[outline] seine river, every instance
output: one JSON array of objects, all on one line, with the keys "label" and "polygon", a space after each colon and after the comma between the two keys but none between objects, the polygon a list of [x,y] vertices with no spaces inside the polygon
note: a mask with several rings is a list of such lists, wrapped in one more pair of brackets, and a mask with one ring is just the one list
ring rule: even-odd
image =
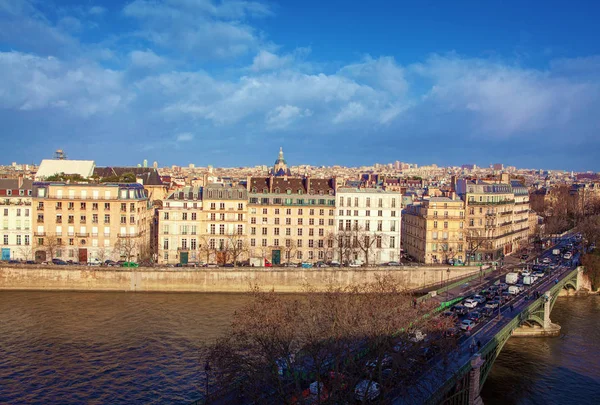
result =
[{"label": "seine river", "polygon": [[[0,292],[0,404],[185,404],[198,398],[204,384],[203,365],[199,352],[203,342],[212,340],[225,332],[233,311],[245,302],[245,295],[213,294],[151,294],[44,292]],[[590,404],[600,402],[600,297],[559,299],[551,318],[562,326],[563,337],[551,339],[511,339],[504,348],[484,388],[483,397],[485,404]]]}]

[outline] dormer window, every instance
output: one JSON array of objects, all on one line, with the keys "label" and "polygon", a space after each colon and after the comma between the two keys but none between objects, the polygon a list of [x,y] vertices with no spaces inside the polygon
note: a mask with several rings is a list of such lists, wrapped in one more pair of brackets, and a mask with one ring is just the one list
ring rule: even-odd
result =
[{"label": "dormer window", "polygon": [[12,194],[12,190],[6,190],[6,194],[7,196],[11,196]]},{"label": "dormer window", "polygon": [[302,190],[300,189],[298,189],[297,192],[300,196],[302,194]]},{"label": "dormer window", "polygon": [[253,193],[256,193],[257,192],[257,188],[255,187],[253,187],[252,190]]},{"label": "dormer window", "polygon": [[280,189],[279,188],[275,188],[275,193],[279,194],[280,193]]},{"label": "dormer window", "polygon": [[319,192],[319,195],[323,195],[323,191],[321,189]]},{"label": "dormer window", "polygon": [[264,194],[267,194],[268,193],[268,189],[266,188],[264,188],[263,191]]},{"label": "dormer window", "polygon": [[287,189],[286,191],[288,195],[292,193],[292,190],[291,189]]}]

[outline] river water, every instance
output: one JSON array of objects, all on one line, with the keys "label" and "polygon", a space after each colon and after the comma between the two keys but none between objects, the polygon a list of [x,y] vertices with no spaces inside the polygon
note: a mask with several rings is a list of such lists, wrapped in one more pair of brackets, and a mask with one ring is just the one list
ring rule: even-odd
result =
[{"label": "river water", "polygon": [[[205,381],[200,351],[205,341],[211,341],[225,332],[234,311],[246,302],[247,296],[232,294],[150,294],[47,292],[0,292],[0,404],[185,404],[198,398]],[[562,326],[563,337],[544,339],[510,339],[495,365],[482,393],[485,404],[577,404],[600,403],[600,328],[600,296],[584,298],[565,298],[558,301],[552,315],[552,320]]]}]

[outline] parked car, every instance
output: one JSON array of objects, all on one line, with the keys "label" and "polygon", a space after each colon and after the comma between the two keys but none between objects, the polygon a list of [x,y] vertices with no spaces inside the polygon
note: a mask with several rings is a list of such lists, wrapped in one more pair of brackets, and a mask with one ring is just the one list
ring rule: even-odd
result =
[{"label": "parked car", "polygon": [[67,265],[67,262],[61,259],[55,258],[53,260],[52,258],[52,263],[56,265]]},{"label": "parked car", "polygon": [[334,267],[341,267],[341,264],[337,261],[331,261],[330,263],[329,261],[329,266]]},{"label": "parked car", "polygon": [[105,260],[104,263],[105,266],[110,266],[110,267],[118,265],[116,264],[118,263],[112,260]]},{"label": "parked car", "polygon": [[304,262],[302,264],[301,262],[301,267],[304,268],[312,268],[313,266],[313,264],[312,263]]},{"label": "parked car", "polygon": [[551,263],[551,259],[548,257],[547,257],[543,259],[542,262],[543,263],[547,264]]},{"label": "parked car", "polygon": [[9,259],[8,264],[20,264],[21,262],[17,260],[10,260]]},{"label": "parked car", "polygon": [[215,268],[220,267],[216,264],[214,263],[209,263],[204,266],[210,268]]},{"label": "parked car", "polygon": [[355,399],[362,402],[371,401],[375,400],[379,396],[381,391],[380,389],[380,385],[376,382],[368,380],[361,380],[355,387],[354,394],[355,392]]},{"label": "parked car", "polygon": [[572,253],[570,252],[568,252],[564,254],[563,257],[566,260],[570,260],[572,257]]},{"label": "parked car", "polygon": [[297,264],[293,263],[284,263],[283,267],[297,267]]},{"label": "parked car", "polygon": [[478,304],[478,302],[476,300],[472,299],[466,299],[463,304],[465,307],[470,308],[475,308]]},{"label": "parked car", "polygon": [[322,261],[318,261],[315,265],[315,267],[320,268],[326,268],[330,266],[326,264],[326,263]]},{"label": "parked car", "polygon": [[235,267],[234,264],[230,263],[226,263],[221,266],[223,267],[231,268]]},{"label": "parked car", "polygon": [[395,261],[391,261],[387,263],[387,267],[388,266],[396,267],[401,266],[401,263]]},{"label": "parked car", "polygon": [[472,320],[468,319],[466,319],[462,321],[460,325],[460,328],[465,331],[469,331],[473,329],[475,325],[475,324]]},{"label": "parked car", "polygon": [[25,264],[30,265],[35,265],[36,263],[35,261],[31,260],[27,260],[25,263]]},{"label": "parked car", "polygon": [[[136,263],[134,262],[123,262],[121,266],[121,267],[136,268],[140,266]],[[179,265],[181,265],[180,263]]]}]

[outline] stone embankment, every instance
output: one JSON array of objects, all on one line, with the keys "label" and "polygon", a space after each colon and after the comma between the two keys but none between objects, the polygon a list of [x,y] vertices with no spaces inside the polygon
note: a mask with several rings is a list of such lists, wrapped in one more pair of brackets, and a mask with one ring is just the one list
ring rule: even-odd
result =
[{"label": "stone embankment", "polygon": [[5,265],[0,267],[0,290],[46,290],[152,292],[229,292],[233,293],[246,292],[254,285],[264,289],[273,289],[277,292],[302,292],[307,284],[318,290],[324,290],[331,284],[343,286],[375,280],[378,275],[388,274],[408,289],[419,289],[450,282],[479,273],[479,267],[384,267],[362,268],[296,268],[292,269],[284,268],[139,268],[132,269],[76,266],[37,266],[31,265],[13,266]]}]

